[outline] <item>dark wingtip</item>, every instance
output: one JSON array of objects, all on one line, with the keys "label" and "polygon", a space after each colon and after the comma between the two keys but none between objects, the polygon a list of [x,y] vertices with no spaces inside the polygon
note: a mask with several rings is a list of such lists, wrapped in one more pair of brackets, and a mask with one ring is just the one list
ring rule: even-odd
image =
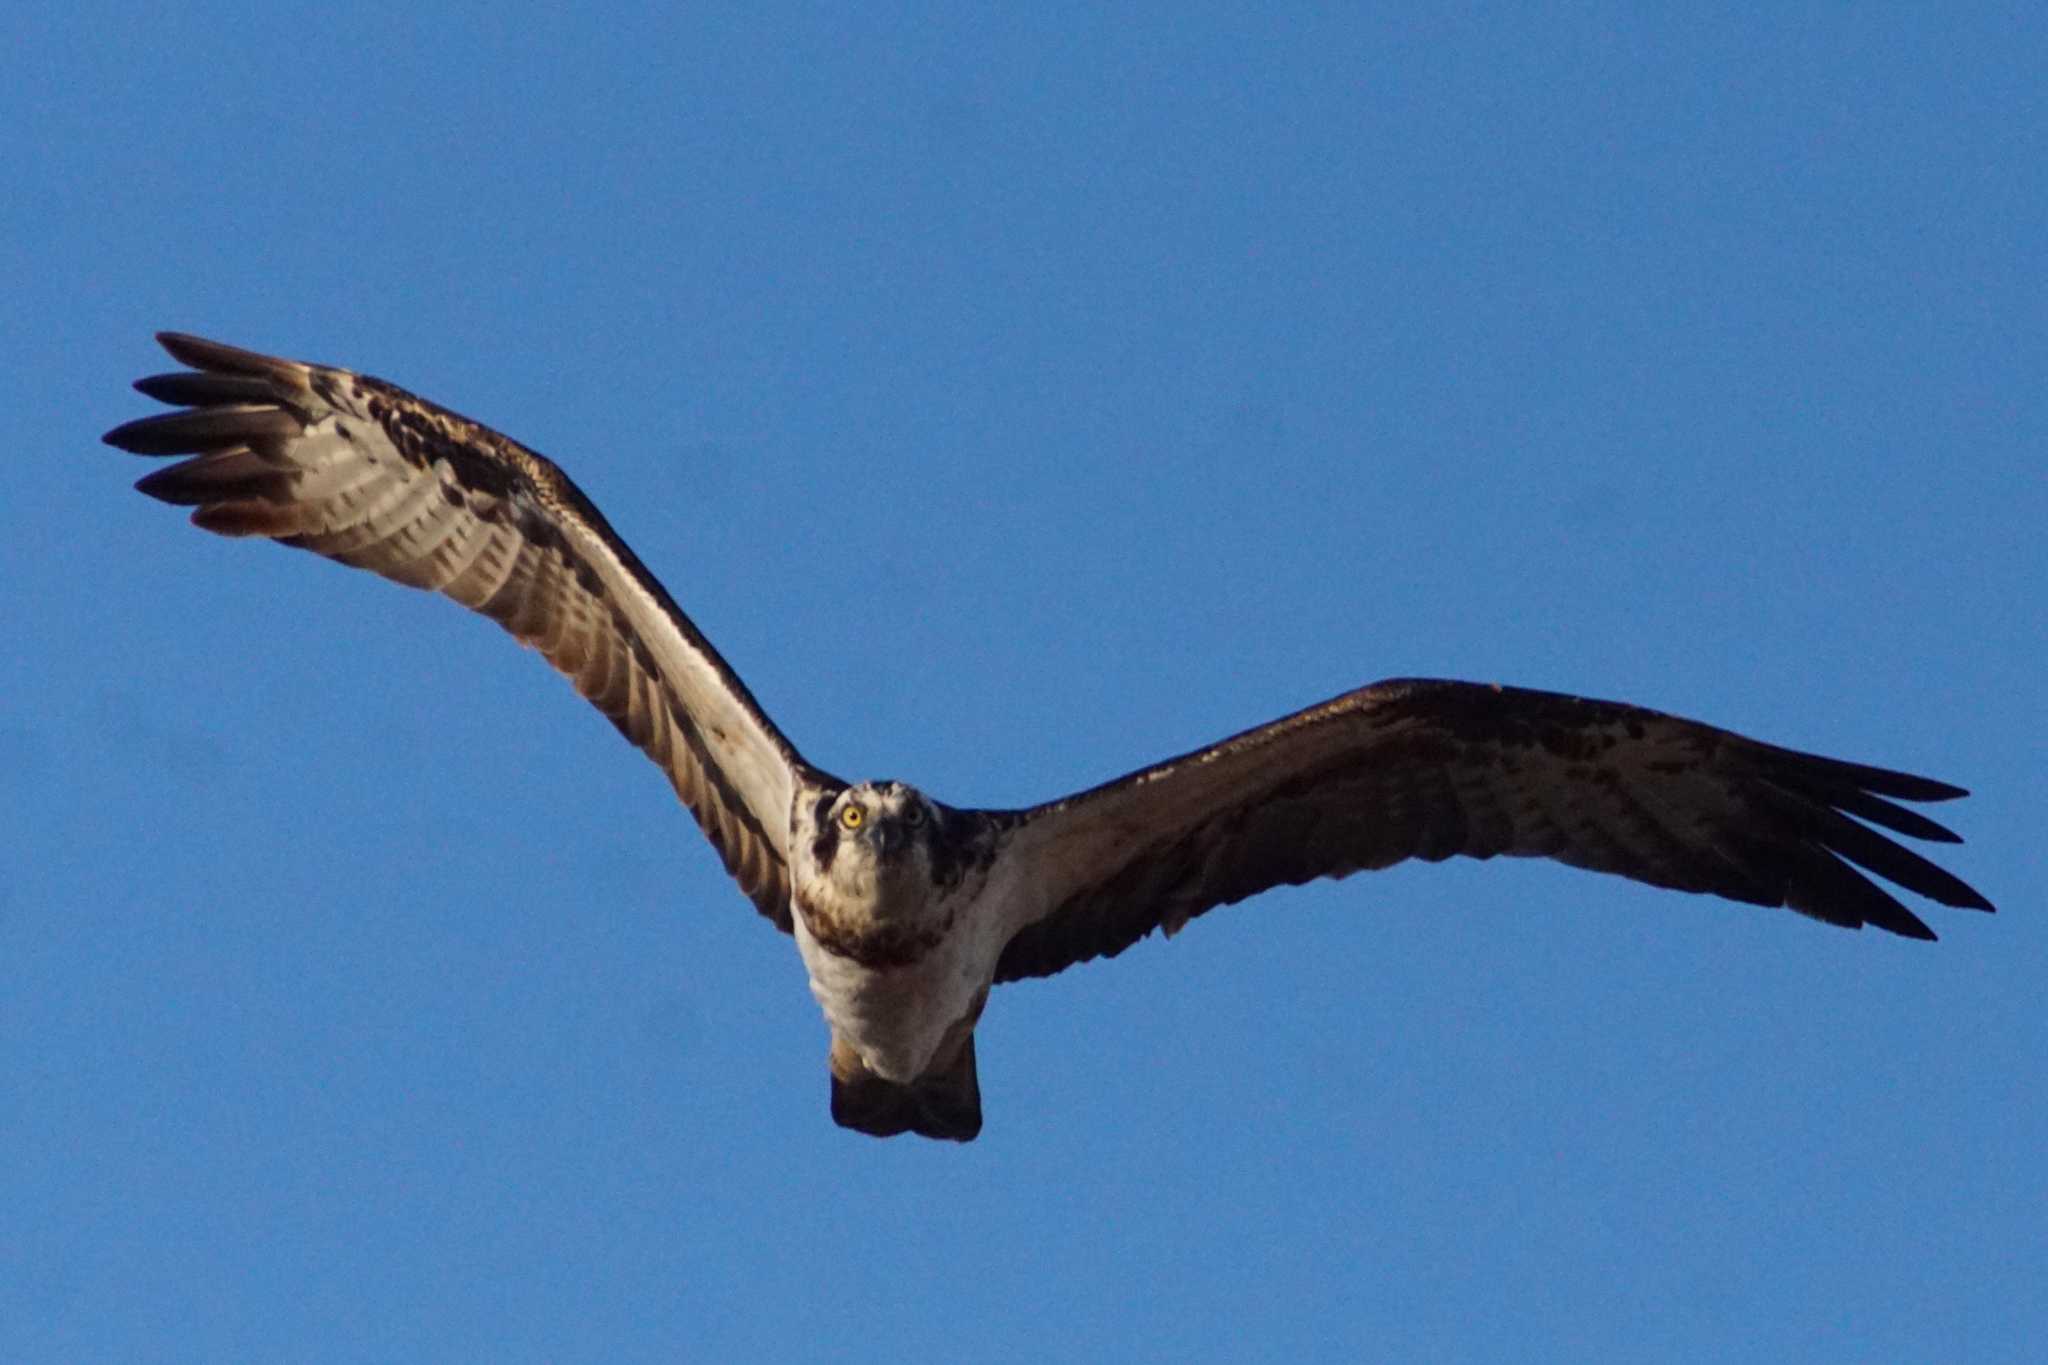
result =
[{"label": "dark wingtip", "polygon": [[135,390],[157,401],[178,406],[196,407],[212,405],[272,403],[279,401],[280,395],[271,377],[206,371],[181,371],[149,376],[133,381]]},{"label": "dark wingtip", "polygon": [[1918,778],[1917,780],[1928,794],[1909,798],[1924,801],[1945,801],[1968,797],[1971,793],[1969,789],[1927,778]]},{"label": "dark wingtip", "polygon": [[149,449],[150,442],[144,428],[156,418],[140,418],[119,425],[105,432],[100,438],[104,444],[132,453],[141,454],[163,453]]},{"label": "dark wingtip", "polygon": [[155,334],[156,341],[175,359],[195,369],[220,373],[260,376],[277,372],[285,363],[274,357],[182,332],[162,331]]},{"label": "dark wingtip", "polygon": [[155,341],[175,359],[195,368],[204,368],[197,357],[208,348],[220,345],[193,334],[169,330],[160,330],[153,334]]},{"label": "dark wingtip", "polygon": [[1942,802],[1969,796],[1968,789],[1927,777],[1895,770],[1837,761],[1831,761],[1837,773],[1847,777],[1868,792],[1896,799],[1918,802]]},{"label": "dark wingtip", "polygon": [[102,438],[119,448],[141,455],[165,455],[186,454],[287,439],[296,436],[302,428],[296,419],[277,406],[224,405],[201,407],[134,420],[113,429]]},{"label": "dark wingtip", "polygon": [[138,491],[153,498],[175,505],[193,505],[194,499],[179,496],[179,466],[170,466],[157,469],[137,480],[133,486]]},{"label": "dark wingtip", "polygon": [[1965,885],[1964,890],[1968,892],[1968,896],[1951,903],[1955,908],[1975,910],[1987,913],[1996,913],[1996,906],[1972,887]]}]

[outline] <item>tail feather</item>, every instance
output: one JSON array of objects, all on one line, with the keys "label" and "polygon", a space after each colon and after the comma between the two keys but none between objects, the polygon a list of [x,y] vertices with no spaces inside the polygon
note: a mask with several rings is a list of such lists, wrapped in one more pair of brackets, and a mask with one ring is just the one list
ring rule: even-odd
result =
[{"label": "tail feather", "polygon": [[951,1056],[908,1085],[888,1081],[870,1072],[852,1048],[835,1038],[830,1057],[832,1117],[840,1126],[885,1138],[909,1131],[925,1137],[965,1142],[976,1138],[982,1123],[973,1034],[966,1032]]}]

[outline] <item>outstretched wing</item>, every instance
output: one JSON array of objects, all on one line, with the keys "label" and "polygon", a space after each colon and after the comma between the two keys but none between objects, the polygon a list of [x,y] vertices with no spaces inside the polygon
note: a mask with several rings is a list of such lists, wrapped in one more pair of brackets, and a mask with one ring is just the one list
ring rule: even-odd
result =
[{"label": "outstretched wing", "polygon": [[813,771],[768,719],[743,684],[584,495],[552,462],[487,428],[370,376],[253,353],[182,334],[163,333],[160,344],[192,370],[138,380],[140,392],[185,410],[128,422],[105,435],[107,443],[138,454],[192,456],[140,479],[138,489],[165,502],[193,507],[194,524],[227,536],[264,536],[417,587],[435,590],[491,618],[544,656],[634,744],[661,766],[737,881],[762,912],[788,931],[789,872],[785,843],[794,789]]},{"label": "outstretched wing", "polygon": [[1409,858],[1535,856],[1660,886],[1795,910],[1830,923],[1933,939],[1930,929],[1858,868],[1946,905],[1991,911],[1991,903],[1961,880],[1869,827],[1927,840],[1959,842],[1949,830],[1895,803],[1961,797],[1963,790],[1929,779],[1778,748],[1719,729],[1637,707],[1543,692],[1447,681],[1397,680],[1372,685],[1209,747],[1042,807],[997,816],[1013,823],[1002,848],[1010,884],[1033,889],[996,971],[998,981],[1045,974],[1126,948],[1158,926],[1171,934],[1196,915],[1274,886],[1386,867]]}]

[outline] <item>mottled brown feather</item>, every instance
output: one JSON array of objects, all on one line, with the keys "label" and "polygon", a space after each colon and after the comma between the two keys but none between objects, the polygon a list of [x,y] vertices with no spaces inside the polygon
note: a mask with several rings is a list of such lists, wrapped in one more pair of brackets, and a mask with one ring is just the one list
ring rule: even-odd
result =
[{"label": "mottled brown feather", "polygon": [[817,774],[770,722],[741,682],[579,489],[551,461],[493,431],[378,379],[167,333],[158,338],[172,356],[194,370],[139,380],[138,390],[184,410],[129,422],[107,433],[106,442],[137,454],[189,456],[137,483],[152,498],[193,508],[193,523],[226,536],[264,536],[452,599],[495,620],[565,674],[626,738],[659,765],[760,912],[788,931],[787,809],[795,786]]},{"label": "mottled brown feather", "polygon": [[1965,793],[1932,779],[1787,750],[1644,708],[1523,689],[1426,679],[1378,683],[1102,786],[1029,811],[997,813],[1014,824],[1006,850],[1040,873],[1034,914],[1016,929],[998,964],[997,981],[1044,975],[1099,956],[1112,956],[1159,927],[1171,932],[1207,910],[1275,887],[1388,866],[1410,858],[1537,856],[1654,885],[1794,910],[1840,926],[1874,925],[1913,938],[1933,938],[1932,930],[1858,868],[1945,905],[1990,911],[1991,903],[1961,880],[1848,815],[1912,836],[1952,841],[1949,831],[1884,799],[1945,800]]}]

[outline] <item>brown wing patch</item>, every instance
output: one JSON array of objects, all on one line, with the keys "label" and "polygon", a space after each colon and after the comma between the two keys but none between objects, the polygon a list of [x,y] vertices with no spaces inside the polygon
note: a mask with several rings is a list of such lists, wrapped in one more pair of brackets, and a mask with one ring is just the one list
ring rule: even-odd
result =
[{"label": "brown wing patch", "polygon": [[1932,930],[1863,872],[1952,907],[1991,910],[1991,903],[1964,882],[1858,820],[1914,837],[1954,842],[1952,832],[1895,802],[1951,799],[1962,790],[1927,778],[1791,751],[1643,708],[1524,689],[1420,679],[1379,683],[1062,801],[1021,813],[1007,849],[1043,873],[1044,911],[1018,928],[999,962],[998,980],[1049,974],[1080,961],[1116,954],[1158,927],[1171,932],[1207,910],[1276,887],[1382,867],[1410,858],[1538,856],[1663,887],[1792,909],[1830,923],[1932,939]]},{"label": "brown wing patch", "polygon": [[140,380],[138,390],[187,410],[132,421],[106,434],[108,443],[139,454],[190,456],[140,480],[141,492],[192,509],[195,525],[228,536],[263,536],[451,598],[493,620],[548,659],[627,739],[661,766],[735,878],[761,911],[787,932],[790,885],[785,849],[789,803],[800,775],[813,772],[768,720],[745,687],[573,482],[554,463],[492,430],[372,377],[263,355],[176,334],[163,335],[166,350],[196,370]]}]

